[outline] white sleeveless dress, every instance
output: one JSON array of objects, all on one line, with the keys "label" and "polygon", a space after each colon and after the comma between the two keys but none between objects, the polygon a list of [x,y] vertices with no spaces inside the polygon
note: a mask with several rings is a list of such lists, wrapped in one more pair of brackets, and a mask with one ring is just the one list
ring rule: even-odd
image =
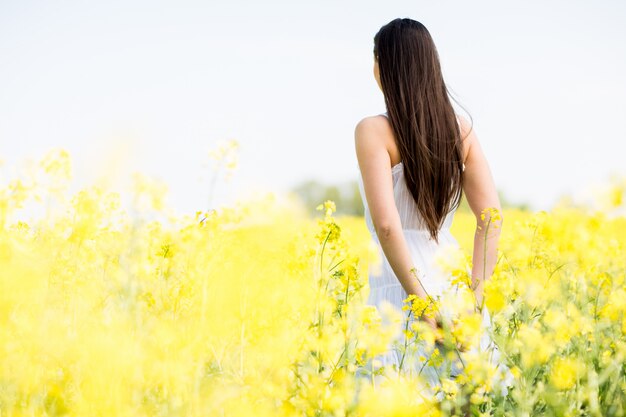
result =
[{"label": "white sleeveless dress", "polygon": [[[448,246],[458,247],[458,243],[450,231],[455,211],[450,212],[445,218],[438,235],[439,243],[435,243],[424,224],[414,200],[407,187],[404,179],[403,164],[401,162],[392,168],[392,177],[394,193],[394,199],[400,216],[403,232],[416,267],[426,275],[419,278],[430,296],[440,296],[449,283],[447,277],[436,265],[434,261],[436,256]],[[400,307],[407,295],[385,257],[373,224],[365,196],[362,178],[359,174],[359,186],[365,211],[365,218],[366,224],[372,238],[377,245],[382,262],[380,274],[370,273],[369,278],[370,292],[368,303],[379,306],[382,299]]]},{"label": "white sleeveless dress", "polygon": [[[432,240],[415,202],[407,187],[404,177],[404,167],[402,161],[391,168],[395,203],[399,214],[403,231],[415,265],[422,273],[419,278],[429,294],[434,297],[442,294],[443,290],[449,286],[448,276],[435,264],[435,257],[448,247],[458,248],[458,243],[450,231],[455,211],[448,213],[438,234],[439,244]],[[373,240],[377,245],[382,263],[379,275],[370,269],[369,280],[370,292],[368,304],[379,306],[383,299],[399,307],[403,306],[403,301],[407,295],[385,257],[373,224],[365,195],[362,177],[359,169],[358,184],[364,208],[364,215],[367,227]]]},{"label": "white sleeveless dress", "polygon": [[[395,203],[399,214],[403,231],[414,265],[420,272],[418,276],[429,295],[436,298],[442,295],[446,289],[451,288],[450,277],[436,262],[436,258],[441,255],[445,256],[445,250],[458,248],[459,244],[450,231],[455,211],[448,213],[438,234],[439,244],[431,238],[404,179],[403,164],[401,162],[391,168]],[[366,304],[376,306],[380,311],[383,303],[389,303],[406,317],[407,312],[402,311],[403,301],[408,296],[392,269],[384,254],[374,227],[365,195],[362,177],[357,164],[359,189],[364,207],[364,217],[372,239],[378,249],[381,264],[379,270],[370,266],[368,278],[370,291]],[[402,354],[400,350],[391,347],[385,354],[377,356],[381,366],[389,368],[400,363]],[[439,384],[437,369],[417,363],[417,371],[433,386]],[[483,308],[483,325],[490,323],[488,310]],[[431,353],[419,348],[418,355],[427,358]],[[486,348],[490,340],[484,337],[481,341],[482,349]],[[379,367],[370,362],[366,367],[369,372]],[[400,341],[405,338],[401,332],[396,336]],[[403,372],[407,369],[403,363]]]}]

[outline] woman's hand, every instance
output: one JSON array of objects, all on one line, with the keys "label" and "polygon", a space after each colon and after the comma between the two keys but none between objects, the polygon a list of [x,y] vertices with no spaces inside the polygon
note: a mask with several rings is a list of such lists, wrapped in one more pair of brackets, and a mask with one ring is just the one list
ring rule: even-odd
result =
[{"label": "woman's hand", "polygon": [[[443,323],[441,316],[437,312],[434,318],[430,317],[423,317],[423,320],[427,322],[432,328],[435,335],[435,344],[444,346]],[[460,352],[464,352],[468,349],[463,343],[457,340],[454,340],[455,344],[455,348]]]},{"label": "woman's hand", "polygon": [[421,318],[424,321],[430,325],[432,329],[435,336],[435,343],[439,343],[439,344],[443,343],[442,326],[441,319],[437,314],[435,318],[431,317],[427,317],[425,316]]}]

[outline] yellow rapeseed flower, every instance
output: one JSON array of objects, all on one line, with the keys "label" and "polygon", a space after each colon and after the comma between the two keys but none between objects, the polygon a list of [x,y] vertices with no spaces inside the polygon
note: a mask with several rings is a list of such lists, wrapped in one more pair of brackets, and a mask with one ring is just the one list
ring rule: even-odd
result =
[{"label": "yellow rapeseed flower", "polygon": [[576,383],[578,371],[578,367],[576,361],[570,358],[557,358],[552,365],[550,375],[550,381],[557,389],[571,389]]}]

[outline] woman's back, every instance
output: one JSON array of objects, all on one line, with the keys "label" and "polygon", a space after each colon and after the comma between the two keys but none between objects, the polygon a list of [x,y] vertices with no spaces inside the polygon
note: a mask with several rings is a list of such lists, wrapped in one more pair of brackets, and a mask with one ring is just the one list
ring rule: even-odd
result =
[{"label": "woman's back", "polygon": [[[446,217],[439,231],[437,243],[432,239],[414,200],[406,185],[404,177],[404,166],[402,162],[398,162],[391,169],[394,199],[402,226],[402,230],[414,265],[418,272],[418,276],[428,295],[435,297],[441,296],[449,285],[448,275],[438,263],[439,256],[445,256],[445,250],[458,249],[458,243],[450,232],[455,210],[451,210]],[[376,266],[370,265],[368,272],[369,293],[366,304],[375,306],[381,312],[384,304],[389,304],[400,312],[405,304],[404,301],[408,296],[394,272],[381,247],[371,216],[365,195],[363,180],[359,172],[358,180],[359,188],[364,208],[364,215],[366,224],[377,250],[379,262]],[[381,365],[389,369],[393,367],[399,367],[402,360],[402,352],[397,349],[393,348],[377,357]],[[434,386],[438,380],[435,368],[427,367],[422,370],[422,375]],[[428,356],[429,352],[419,349],[420,355]],[[398,341],[402,338],[402,334],[397,334]]]},{"label": "woman's back", "polygon": [[[391,168],[395,203],[398,211],[403,230],[419,230],[427,233],[427,226],[419,212],[417,205],[407,186],[404,176],[404,165],[402,161],[398,161]],[[368,209],[362,182],[362,178],[359,176],[361,189],[360,190],[363,203],[365,210],[365,217],[368,228],[375,236],[375,229]],[[387,146],[392,160],[399,160],[399,153],[396,142],[391,137],[391,140],[387,139]],[[455,210],[451,210],[444,220],[441,229],[448,229],[451,227]],[[386,112],[380,115],[388,117]],[[457,123],[461,126],[459,121],[457,115]]]},{"label": "woman's back", "polygon": [[[497,191],[487,162],[475,132],[463,117],[455,116],[459,127],[454,125],[454,112],[443,77],[437,51],[430,33],[421,23],[409,18],[398,18],[384,25],[374,36],[373,65],[374,78],[383,94],[388,114],[364,118],[355,126],[355,149],[359,165],[359,184],[368,229],[378,250],[380,262],[370,265],[368,303],[379,308],[386,304],[396,308],[402,314],[409,292],[425,300],[444,296],[450,286],[451,273],[439,260],[447,257],[448,247],[457,252],[460,248],[450,231],[456,206],[464,194],[476,220],[471,272],[471,283],[477,306],[482,309],[484,325],[489,324],[489,313],[483,305],[482,284],[491,274],[497,259],[497,243],[502,219]],[[403,333],[399,330],[397,344],[380,358],[384,366],[402,364],[405,358],[401,351]],[[428,357],[430,353],[424,351],[410,357],[420,374],[427,377],[434,387],[438,379],[437,371],[413,361],[417,358]],[[431,327],[438,328],[433,317],[422,317]],[[481,232],[491,221],[495,222],[488,236]],[[443,303],[440,319],[452,312],[447,311]],[[484,341],[489,342],[487,336],[481,339],[481,350]],[[450,303],[452,311],[457,306]]]},{"label": "woman's back", "polygon": [[[404,166],[401,162],[393,166],[391,170],[395,204],[399,215],[403,230],[409,230],[415,232],[420,232],[428,236],[429,232],[418,210],[416,203],[407,187],[404,177]],[[362,178],[359,174],[359,187],[363,205],[366,224],[373,238],[378,240],[365,195]],[[440,230],[447,230],[451,227],[455,210],[451,210],[445,219]]]}]

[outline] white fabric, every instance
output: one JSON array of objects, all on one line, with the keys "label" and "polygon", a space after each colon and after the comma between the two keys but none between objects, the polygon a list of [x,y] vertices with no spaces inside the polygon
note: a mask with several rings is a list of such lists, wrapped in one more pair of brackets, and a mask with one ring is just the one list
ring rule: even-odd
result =
[{"label": "white fabric", "polygon": [[[430,296],[441,295],[447,284],[446,275],[435,264],[435,257],[448,246],[458,247],[458,243],[450,231],[455,211],[450,211],[444,220],[438,236],[439,244],[435,243],[431,238],[415,202],[406,185],[403,174],[404,168],[403,163],[401,162],[392,167],[392,177],[395,201],[404,233],[416,267],[423,272],[420,276],[426,274],[422,282]],[[401,307],[403,299],[407,296],[383,254],[372,220],[365,195],[362,177],[359,169],[358,183],[365,211],[364,215],[367,227],[373,240],[377,245],[382,262],[380,274],[371,272],[369,277],[370,291],[369,304],[378,305],[383,300],[388,300],[393,304]]]}]

